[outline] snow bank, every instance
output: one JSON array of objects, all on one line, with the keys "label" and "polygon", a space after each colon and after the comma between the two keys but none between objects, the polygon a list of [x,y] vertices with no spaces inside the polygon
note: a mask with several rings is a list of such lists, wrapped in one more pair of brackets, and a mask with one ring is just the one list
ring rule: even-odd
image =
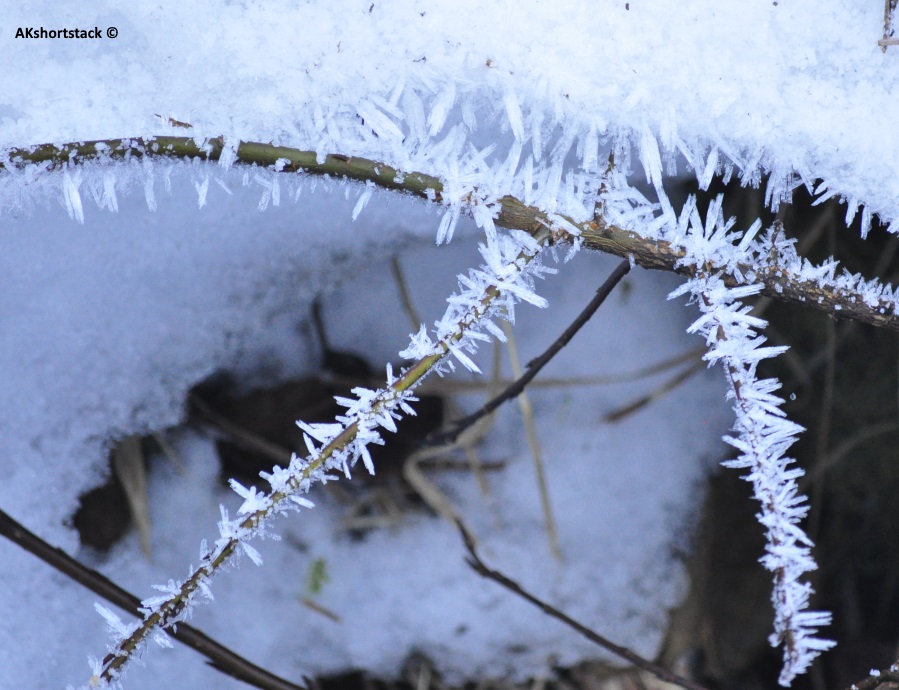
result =
[{"label": "snow bank", "polygon": [[[340,2],[315,5],[169,2],[123,6],[117,2],[98,2],[86,13],[36,1],[8,12],[10,27],[114,26],[116,39],[7,39],[0,44],[0,58],[7,67],[0,99],[0,148],[112,137],[175,133],[272,142],[303,149],[359,155],[459,180],[478,169],[480,185],[531,197],[539,206],[583,216],[585,189],[578,190],[578,176],[603,166],[603,142],[635,143],[651,181],[674,171],[681,154],[702,178],[733,168],[749,182],[770,171],[779,194],[794,170],[805,182],[823,179],[830,188],[892,221],[896,216],[897,181],[896,134],[896,50],[883,54],[876,43],[882,32],[882,8],[873,2],[848,7],[834,0],[723,6],[716,2],[666,3],[506,4]],[[27,203],[35,191],[6,187],[4,203]],[[528,170],[535,189],[525,189]]]}]

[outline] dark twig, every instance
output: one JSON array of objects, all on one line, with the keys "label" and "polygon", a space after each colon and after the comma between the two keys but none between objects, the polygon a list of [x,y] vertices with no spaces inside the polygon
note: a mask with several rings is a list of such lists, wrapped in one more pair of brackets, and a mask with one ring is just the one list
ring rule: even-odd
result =
[{"label": "dark twig", "polygon": [[[129,613],[139,617],[140,600],[99,573],[83,565],[60,549],[53,547],[19,523],[0,509],[0,534],[112,604]],[[169,635],[207,657],[209,664],[223,673],[263,690],[306,690],[301,686],[287,681],[254,664],[212,639],[202,632],[184,623],[178,623],[177,630],[171,629],[167,631]]]},{"label": "dark twig", "polygon": [[587,627],[525,590],[520,585],[503,574],[486,566],[477,553],[472,537],[461,523],[457,521],[457,526],[461,533],[469,555],[466,559],[467,564],[477,573],[483,577],[493,580],[507,589],[531,603],[548,615],[562,622],[575,630],[591,641],[612,653],[626,660],[638,668],[645,671],[666,682],[678,685],[689,690],[707,690],[704,686],[676,674],[644,658],[627,648],[616,644]]},{"label": "dark twig", "polygon": [[492,412],[505,402],[518,396],[539,372],[573,337],[589,320],[619,282],[630,271],[630,263],[626,260],[621,262],[598,290],[589,304],[566,329],[563,333],[544,353],[527,363],[524,374],[499,394],[474,413],[452,423],[447,430],[430,435],[424,443],[428,446],[436,446],[450,444],[456,441],[461,433]]},{"label": "dark twig", "polygon": [[610,423],[618,421],[640,410],[674,389],[702,370],[706,363],[700,360],[694,362],[652,392],[610,412],[604,416],[603,420]]}]

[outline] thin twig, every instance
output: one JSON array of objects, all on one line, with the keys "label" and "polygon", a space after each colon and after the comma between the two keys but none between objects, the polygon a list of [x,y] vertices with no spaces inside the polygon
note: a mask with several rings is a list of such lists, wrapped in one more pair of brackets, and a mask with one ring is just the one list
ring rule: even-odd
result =
[{"label": "thin twig", "polygon": [[[53,547],[0,509],[0,534],[70,578],[119,608],[138,617],[142,617],[140,600],[96,571],[86,567],[60,549]],[[254,664],[225,647],[202,632],[184,623],[180,623],[176,629],[170,629],[167,634],[205,656],[211,666],[228,675],[263,690],[306,690],[301,686],[287,681]]]},{"label": "thin twig", "polygon": [[405,312],[410,320],[411,327],[416,330],[422,322],[423,322],[414,304],[409,290],[397,255],[391,256],[391,268],[395,283]]},{"label": "thin twig", "polygon": [[189,397],[190,404],[204,422],[226,435],[229,440],[250,451],[258,453],[275,463],[285,465],[290,462],[292,452],[278,444],[260,435],[246,429],[214,411],[208,403],[195,393],[191,393]]},{"label": "thin twig", "polygon": [[666,682],[678,685],[689,690],[707,690],[702,685],[678,675],[640,656],[629,649],[613,642],[589,628],[522,588],[519,584],[498,571],[487,567],[477,554],[475,545],[470,535],[461,523],[457,523],[469,555],[465,560],[470,567],[481,576],[494,581],[531,603],[548,615],[562,622],[578,632],[592,642],[643,670]]},{"label": "thin twig", "polygon": [[[444,457],[425,459],[420,461],[420,466],[431,471],[471,471],[471,463],[469,459],[463,460],[456,460]],[[495,472],[505,469],[508,464],[503,460],[497,460],[493,461],[482,461],[479,465],[481,470],[485,472],[491,471]]]},{"label": "thin twig", "polygon": [[603,417],[603,421],[610,423],[616,422],[628,416],[649,405],[677,387],[705,368],[705,362],[698,360],[649,393],[631,402],[608,413]]},{"label": "thin twig", "polygon": [[878,436],[899,431],[899,423],[892,421],[885,421],[863,427],[840,444],[828,452],[808,473],[797,480],[800,490],[805,491],[812,484],[856,449],[860,445]]},{"label": "thin twig", "polygon": [[[561,377],[543,377],[528,384],[531,389],[576,387],[609,385],[620,383],[629,383],[665,372],[685,362],[693,362],[705,353],[705,347],[696,347],[669,358],[634,371],[602,375]],[[468,381],[446,378],[435,380],[431,379],[424,381],[419,390],[423,393],[435,391],[441,393],[461,393],[484,390],[484,387],[493,387],[493,380],[488,384],[478,381]],[[496,379],[497,388],[511,385],[515,379]]]},{"label": "thin twig", "polygon": [[[542,510],[550,549],[557,561],[564,561],[554,515],[551,504],[545,473],[541,447],[536,432],[533,408],[526,391],[522,390],[517,398],[533,460]],[[511,326],[508,322],[503,322],[503,329],[507,339],[507,346],[513,376],[519,377],[523,376],[515,341]]]},{"label": "thin twig", "polygon": [[510,385],[501,393],[475,412],[455,422],[445,431],[430,435],[426,441],[426,445],[444,445],[454,442],[462,432],[477,422],[480,418],[491,413],[505,402],[518,396],[539,372],[573,337],[592,316],[618,283],[630,271],[630,264],[626,260],[621,262],[598,290],[596,294],[588,305],[553,344],[541,355],[527,363],[525,373]]},{"label": "thin twig", "polygon": [[[836,320],[828,319],[825,324],[825,341],[826,361],[824,376],[824,385],[821,397],[821,407],[819,413],[814,466],[821,464],[827,456],[831,432],[836,371],[837,336],[836,331]],[[816,473],[812,484],[810,500],[811,505],[808,523],[808,534],[813,540],[817,540],[820,525],[822,497],[824,486],[824,473]],[[828,236],[828,250],[832,256],[835,251],[836,238],[834,226],[830,224]]]},{"label": "thin twig", "polygon": [[341,622],[340,616],[326,607],[316,602],[310,597],[300,597],[299,602],[311,610],[337,623]]}]

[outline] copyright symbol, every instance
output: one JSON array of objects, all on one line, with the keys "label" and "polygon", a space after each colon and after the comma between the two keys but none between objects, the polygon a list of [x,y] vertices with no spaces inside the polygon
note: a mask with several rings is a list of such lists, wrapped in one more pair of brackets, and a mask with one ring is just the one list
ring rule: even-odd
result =
[{"label": "copyright symbol", "polygon": [[106,29],[106,34],[108,38],[112,38],[113,39],[117,37],[118,33],[118,31],[116,27],[110,27]]}]

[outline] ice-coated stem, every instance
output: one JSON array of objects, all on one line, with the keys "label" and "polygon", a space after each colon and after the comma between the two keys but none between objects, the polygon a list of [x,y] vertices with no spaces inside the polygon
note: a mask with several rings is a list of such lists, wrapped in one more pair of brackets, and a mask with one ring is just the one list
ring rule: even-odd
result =
[{"label": "ice-coated stem", "polygon": [[[756,348],[746,348],[748,356],[713,354],[715,350],[728,351],[740,337],[749,335],[730,319],[736,312],[730,311],[728,303],[713,299],[707,291],[699,291],[700,308],[713,318],[706,337],[714,343],[710,359],[721,359],[732,394],[737,420],[735,427],[739,437],[725,439],[740,451],[739,458],[723,463],[728,467],[749,469],[749,474],[744,478],[752,483],[754,495],[760,506],[759,520],[767,532],[766,554],[761,561],[773,575],[772,601],[775,614],[774,631],[770,639],[772,646],[783,645],[783,666],[779,679],[781,686],[789,686],[795,677],[805,672],[819,654],[834,646],[835,642],[817,637],[818,628],[831,623],[831,613],[808,610],[811,585],[799,578],[817,567],[810,553],[812,543],[798,524],[809,509],[805,498],[799,494],[796,479],[803,471],[788,466],[794,461],[782,455],[802,428],[783,418],[778,407],[781,401],[770,393],[780,384],[772,380],[760,381],[755,377],[755,357],[771,356],[780,348],[768,348],[769,353]],[[724,319],[715,314],[720,309]]]},{"label": "ice-coated stem", "polygon": [[[396,410],[405,406],[405,402],[416,385],[450,353],[465,361],[458,351],[459,344],[485,317],[489,317],[495,302],[509,290],[515,296],[520,289],[511,280],[513,275],[522,273],[539,252],[540,248],[552,239],[552,229],[542,226],[534,233],[531,246],[522,248],[514,259],[505,263],[495,284],[486,285],[479,297],[474,298],[457,318],[453,327],[443,330],[443,334],[430,348],[430,353],[421,356],[395,380],[388,373],[388,385],[368,401],[367,409],[356,411],[354,421],[347,420],[342,429],[304,462],[294,456],[287,471],[275,469],[271,475],[272,491],[269,495],[257,495],[255,490],[237,489],[246,499],[245,506],[253,506],[241,520],[229,523],[223,512],[222,537],[212,551],[204,554],[199,566],[182,583],[171,583],[167,590],[170,596],[149,604],[145,602],[146,616],[141,624],[121,639],[99,664],[90,685],[107,684],[115,681],[132,655],[150,636],[175,623],[185,614],[195,596],[207,590],[209,581],[241,548],[253,558],[254,550],[246,544],[273,515],[283,512],[293,505],[308,503],[300,497],[314,480],[322,479],[325,471],[345,462],[347,449],[356,442],[362,428],[368,431],[378,420],[396,414]],[[341,454],[343,460],[333,463]]]},{"label": "ice-coated stem", "polygon": [[[731,233],[732,221],[724,221],[720,195],[710,206],[704,224],[691,197],[686,204],[678,222],[687,259],[695,268],[695,277],[670,294],[669,298],[690,292],[703,314],[687,330],[703,336],[709,349],[703,359],[712,364],[721,363],[726,375],[735,416],[734,435],[723,438],[738,451],[738,458],[722,463],[728,467],[748,469],[746,476],[761,507],[758,520],[766,528],[766,552],[760,562],[774,575],[772,599],[775,614],[774,631],[770,638],[772,646],[782,645],[784,662],[778,683],[787,687],[822,652],[834,646],[834,642],[817,637],[818,629],[830,623],[830,613],[808,610],[813,587],[802,578],[817,567],[811,553],[812,543],[799,524],[809,511],[805,497],[800,494],[796,479],[803,474],[785,454],[803,428],[787,419],[781,407],[783,400],[774,394],[781,386],[778,380],[757,378],[758,361],[780,355],[787,347],[762,347],[767,340],[758,332],[768,324],[750,313],[751,308],[740,301],[762,291],[759,283],[729,288],[711,260],[737,262],[762,250],[752,243],[758,227],[743,233]],[[777,247],[777,233],[769,233],[768,245]]]},{"label": "ice-coated stem", "polygon": [[[239,142],[233,147],[221,137],[205,139],[181,136],[156,136],[41,145],[10,150],[0,157],[0,172],[19,173],[30,166],[46,171],[80,165],[92,161],[116,161],[158,157],[185,160],[195,159],[261,166],[283,173],[302,173],[349,179],[408,194],[437,203],[444,203],[444,184],[436,177],[420,172],[403,172],[383,162],[335,153],[326,155],[261,142]],[[837,275],[825,265],[820,276],[812,279],[800,277],[803,262],[798,257],[792,265],[761,266],[742,263],[722,272],[722,278],[729,287],[745,283],[738,275],[752,274],[765,296],[889,330],[899,331],[899,302],[896,291],[889,286],[848,274]],[[562,216],[556,217],[579,236],[585,247],[627,258],[641,267],[675,272],[692,278],[696,270],[685,258],[684,248],[663,239],[649,237],[622,227],[607,216],[581,222]],[[498,213],[494,221],[497,226],[532,233],[543,223],[553,224],[546,212],[509,195],[497,199]]]}]

